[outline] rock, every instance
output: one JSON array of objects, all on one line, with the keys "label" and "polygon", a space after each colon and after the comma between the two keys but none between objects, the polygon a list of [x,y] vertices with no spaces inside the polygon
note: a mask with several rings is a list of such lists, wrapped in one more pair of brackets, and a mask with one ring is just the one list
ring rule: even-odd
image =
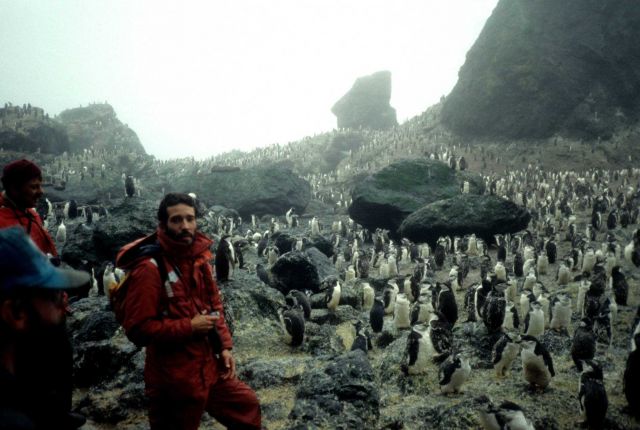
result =
[{"label": "rock", "polygon": [[248,169],[210,172],[195,174],[189,174],[178,177],[171,187],[171,191],[182,191],[195,192],[200,200],[235,209],[243,218],[248,219],[253,214],[260,216],[267,214],[282,215],[293,206],[297,214],[302,214],[310,200],[311,192],[309,183],[295,174],[289,169],[274,167],[260,167]]},{"label": "rock", "polygon": [[337,325],[343,323],[352,321],[358,318],[360,315],[353,307],[346,305],[339,305],[335,312],[330,311],[326,308],[314,308],[311,312],[310,320],[319,325],[328,324]]},{"label": "rock", "polygon": [[272,388],[288,384],[297,384],[303,374],[310,366],[310,360],[293,357],[269,359],[253,359],[243,364],[239,367],[238,374],[239,378],[248,384],[254,389],[259,389]]},{"label": "rock", "polygon": [[72,234],[67,236],[67,240],[61,252],[63,260],[76,267],[88,262],[95,266],[99,266],[105,260],[114,261],[117,253],[121,247],[132,241],[153,233],[157,227],[156,215],[158,206],[152,201],[136,198],[125,198],[117,205],[112,208],[109,217],[103,218],[91,226],[87,226],[79,222]]},{"label": "rock", "polygon": [[428,204],[410,215],[404,220],[399,229],[400,235],[416,242],[428,242],[432,244],[441,236],[460,236],[473,233],[488,241],[492,240],[494,234],[515,233],[526,228],[531,218],[530,213],[524,208],[518,206],[512,202],[493,195],[466,195],[466,194]]},{"label": "rock", "polygon": [[425,159],[407,159],[391,164],[357,184],[352,193],[352,203],[349,207],[349,214],[352,219],[369,229],[384,228],[394,234],[404,219],[410,214],[425,205],[436,201],[460,195],[463,182],[468,180],[470,184],[470,193],[479,194],[483,192],[484,186],[482,179],[477,175],[466,172],[452,170],[442,162]]},{"label": "rock", "polygon": [[92,341],[99,341],[109,339],[113,336],[120,326],[118,322],[115,319],[114,313],[110,311],[97,311],[90,314],[81,322],[81,326],[74,332],[74,343],[79,344]]},{"label": "rock", "polygon": [[271,269],[272,279],[272,286],[285,295],[292,289],[297,289],[301,291],[308,290],[314,292],[318,292],[320,284],[320,280],[317,269],[305,252],[293,251],[282,255],[278,259]]},{"label": "rock", "polygon": [[131,364],[131,358],[138,352],[138,348],[133,344],[121,333],[113,338],[97,341],[90,341],[74,344],[74,380],[76,385],[80,387],[88,387],[100,384],[111,379],[119,372],[123,372],[130,373],[131,369],[126,365]]},{"label": "rock", "polygon": [[640,9],[629,9],[626,2],[612,2],[605,5],[597,0],[552,2],[518,2],[500,0],[468,54],[460,71],[458,82],[446,100],[442,109],[442,121],[456,132],[473,137],[492,137],[509,139],[528,138],[545,138],[557,133],[592,139],[609,136],[616,127],[637,121],[640,111],[640,77],[636,72],[640,67],[640,59],[635,54],[640,34]]},{"label": "rock", "polygon": [[[323,236],[319,235],[314,235],[310,237],[311,243],[308,247],[315,247],[328,257],[331,258],[334,254],[334,247],[330,240],[329,240]],[[307,247],[303,248],[307,250]]]},{"label": "rock", "polygon": [[219,284],[219,288],[222,295],[224,304],[226,309],[231,311],[235,320],[242,320],[258,318],[270,318],[277,319],[277,308],[284,305],[284,297],[277,291],[258,280],[255,274],[251,274],[243,270],[238,270],[233,280]]},{"label": "rock", "polygon": [[386,129],[397,125],[396,113],[389,103],[391,95],[391,73],[387,71],[381,71],[371,75],[358,78],[351,89],[338,101],[334,105],[331,110],[337,118],[337,126],[340,130],[344,128],[351,129],[366,128],[379,130]]},{"label": "rock", "polygon": [[104,150],[114,150],[116,146],[127,151],[144,154],[145,150],[135,132],[119,120],[112,106],[108,104],[97,103],[84,107],[69,109],[61,112],[57,118],[68,130],[70,147],[71,151],[78,152],[90,148]]},{"label": "rock", "polygon": [[320,280],[326,279],[328,277],[338,277],[338,273],[332,261],[323,253],[314,247],[304,249],[304,253],[309,259],[316,269]]},{"label": "rock", "polygon": [[280,255],[282,255],[293,250],[297,239],[288,234],[278,231],[273,234],[270,239],[273,245],[277,247]]},{"label": "rock", "polygon": [[61,154],[69,149],[69,139],[65,128],[54,122],[42,119],[42,121],[24,122],[19,132],[8,128],[0,128],[0,145],[4,150],[34,153],[39,151],[43,153]]},{"label": "rock", "polygon": [[375,428],[379,417],[380,395],[374,381],[374,372],[365,354],[361,350],[346,353],[334,358],[330,363],[323,368],[314,368],[304,373],[298,387],[295,405],[289,416],[293,429],[300,425],[309,426],[317,426],[321,428]]}]

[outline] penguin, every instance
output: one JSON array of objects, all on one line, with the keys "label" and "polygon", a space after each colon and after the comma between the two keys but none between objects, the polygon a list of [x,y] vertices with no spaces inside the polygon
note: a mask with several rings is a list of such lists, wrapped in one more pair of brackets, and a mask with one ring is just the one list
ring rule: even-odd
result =
[{"label": "penguin", "polygon": [[628,295],[629,287],[624,274],[621,270],[620,266],[613,267],[611,272],[612,284],[613,291],[615,295],[615,300],[618,305],[626,306],[627,304]]},{"label": "penguin", "polygon": [[494,271],[496,275],[497,280],[500,282],[506,282],[507,278],[506,269],[502,261],[498,261],[495,266]]},{"label": "penguin", "polygon": [[580,322],[574,333],[571,349],[571,357],[579,372],[582,372],[583,368],[582,363],[587,360],[591,360],[594,358],[596,351],[596,337],[593,331],[593,324],[591,319],[587,318],[583,318]]},{"label": "penguin", "polygon": [[395,303],[398,292],[399,294],[399,289],[395,281],[389,281],[385,287],[383,291],[384,309],[385,315],[389,315],[392,314],[395,308]]},{"label": "penguin", "polygon": [[339,282],[336,278],[330,278],[322,283],[327,284],[326,291],[325,299],[325,303],[327,307],[330,311],[335,311],[339,305],[341,294],[341,286]]},{"label": "penguin", "polygon": [[520,323],[520,319],[518,313],[516,305],[511,301],[507,299],[504,319],[502,325],[503,330],[519,330]]},{"label": "penguin", "polygon": [[595,252],[592,248],[588,248],[585,252],[583,256],[582,269],[582,273],[588,273],[590,274],[592,272],[597,261],[596,257]]},{"label": "penguin", "polygon": [[430,359],[433,354],[433,349],[428,339],[428,328],[421,324],[413,326],[407,338],[407,342],[405,350],[403,363],[401,369],[405,375],[410,375],[423,374],[427,372]]},{"label": "penguin", "polygon": [[612,318],[611,305],[609,300],[607,297],[601,305],[597,315],[594,320],[594,333],[595,333],[597,342],[605,343],[609,348],[612,343]]},{"label": "penguin", "polygon": [[280,253],[277,247],[275,246],[271,246],[266,249],[267,255],[267,260],[269,267],[272,267],[275,263],[279,257]]},{"label": "penguin", "polygon": [[492,359],[493,367],[497,377],[500,378],[505,377],[510,370],[513,362],[518,356],[520,354],[521,342],[520,336],[516,334],[513,338],[504,332],[494,345],[492,351]]},{"label": "penguin", "polygon": [[385,308],[384,303],[382,299],[378,297],[374,298],[374,302],[369,314],[370,320],[370,325],[374,333],[380,333],[383,328],[383,321],[385,313]]},{"label": "penguin", "polygon": [[356,276],[355,270],[353,266],[351,265],[350,264],[345,272],[345,278],[344,278],[346,283],[350,282],[354,280],[355,280]]},{"label": "penguin", "polygon": [[438,270],[442,269],[445,260],[446,254],[444,243],[439,240],[436,246],[434,253],[434,260],[436,264],[436,266]]},{"label": "penguin", "polygon": [[102,278],[103,288],[103,292],[106,298],[110,298],[110,292],[115,286],[119,282],[116,278],[114,271],[114,265],[109,262],[105,267]]},{"label": "penguin", "polygon": [[486,299],[482,316],[483,322],[489,333],[493,333],[501,330],[505,318],[506,308],[506,301],[504,291],[505,284],[498,284],[492,288]]},{"label": "penguin", "polygon": [[458,318],[458,310],[455,296],[450,286],[446,283],[436,283],[436,304],[435,309],[443,315],[446,320],[453,326],[456,322]]},{"label": "penguin", "polygon": [[629,406],[629,410],[637,419],[640,418],[640,384],[637,382],[640,381],[640,331],[636,330],[633,337],[631,350],[627,358],[623,378],[623,390]]},{"label": "penguin", "polygon": [[95,277],[95,272],[93,267],[91,270],[91,286],[88,293],[88,297],[97,297],[99,294],[98,283]]},{"label": "penguin", "polygon": [[127,175],[125,181],[125,197],[133,197],[136,195],[136,191],[135,182],[133,176],[129,175]]},{"label": "penguin", "polygon": [[65,206],[65,216],[70,219],[74,219],[77,218],[78,214],[78,208],[76,200],[72,199]]},{"label": "penguin", "polygon": [[[92,206],[86,206],[84,209],[85,224],[90,225],[93,223],[94,217],[93,211],[91,207]],[[98,218],[98,215],[96,215],[96,218]]]},{"label": "penguin", "polygon": [[554,240],[551,239],[546,242],[545,247],[545,251],[548,259],[548,263],[551,264],[555,264],[557,259],[557,247]]},{"label": "penguin", "polygon": [[305,320],[309,320],[311,313],[311,307],[308,296],[303,292],[295,289],[291,289],[285,298],[286,304],[291,308],[298,306],[302,309]]},{"label": "penguin", "polygon": [[369,283],[366,282],[362,284],[363,292],[363,310],[368,311],[372,309],[374,303],[375,293],[374,289],[373,289]]},{"label": "penguin", "polygon": [[619,219],[618,213],[616,208],[612,209],[607,218],[607,226],[608,230],[612,230],[616,228],[618,223],[618,217]]},{"label": "penguin", "polygon": [[370,336],[364,325],[361,321],[356,321],[355,326],[355,338],[350,350],[352,351],[359,350],[363,351],[365,354],[372,349],[372,344]]},{"label": "penguin", "polygon": [[280,323],[283,330],[285,343],[286,343],[294,347],[300,346],[304,340],[305,326],[303,312],[298,308],[287,309],[283,307],[278,310],[278,312]]},{"label": "penguin", "polygon": [[546,251],[543,250],[538,256],[536,265],[537,271],[539,275],[543,275],[547,274],[548,267],[550,262],[547,255],[546,256]]},{"label": "penguin", "polygon": [[531,303],[535,302],[537,300],[536,299],[532,292],[525,291],[524,290],[520,297],[520,303],[519,301],[520,309],[520,316],[524,316],[526,318],[529,312],[531,307]]},{"label": "penguin", "polygon": [[587,280],[582,280],[578,288],[578,292],[576,302],[576,310],[580,318],[584,317],[586,295],[590,288],[590,282]]},{"label": "penguin", "polygon": [[567,266],[564,261],[559,264],[557,271],[556,279],[558,283],[558,285],[567,285],[570,281],[571,283],[571,274],[570,270]]},{"label": "penguin", "polygon": [[66,241],[67,237],[66,226],[65,226],[63,221],[61,221],[58,227],[56,234],[56,243],[60,245],[64,244]]},{"label": "penguin", "polygon": [[439,383],[440,389],[443,394],[459,393],[461,387],[469,378],[471,372],[471,368],[469,364],[469,360],[466,357],[455,354],[450,356],[440,365],[439,376],[440,380]]},{"label": "penguin", "polygon": [[411,312],[411,323],[412,325],[420,323],[427,323],[430,319],[431,314],[434,310],[432,303],[431,297],[430,293],[428,294],[421,294],[418,298],[416,302],[412,305]]},{"label": "penguin", "polygon": [[528,273],[523,283],[523,290],[533,290],[533,286],[537,283],[537,278],[535,274],[535,271],[531,270],[526,273]]},{"label": "penguin", "polygon": [[531,385],[543,389],[547,387],[555,373],[552,358],[548,351],[541,342],[540,342],[533,336],[526,335],[522,337],[522,343],[521,357],[524,379]]},{"label": "penguin", "polygon": [[571,320],[572,312],[572,306],[570,297],[566,294],[560,293],[553,297],[550,304],[550,328],[553,330],[559,331],[563,330],[568,332],[568,328]]},{"label": "penguin", "polygon": [[394,310],[394,324],[397,330],[398,329],[410,328],[410,304],[405,294],[398,294],[395,301]]},{"label": "penguin", "polygon": [[502,402],[499,406],[495,406],[488,397],[483,395],[473,401],[479,406],[479,416],[481,424],[485,430],[535,430],[534,426],[525,416],[521,407],[513,402],[507,401]]},{"label": "penguin", "polygon": [[578,394],[581,413],[589,429],[602,429],[604,425],[606,414],[608,407],[608,400],[603,379],[603,372],[601,367],[595,362],[590,360],[585,362],[584,369],[580,375],[579,386],[579,394]]},{"label": "penguin", "polygon": [[448,356],[453,342],[453,338],[452,325],[440,311],[435,311],[431,314],[428,326],[427,335],[430,348],[433,352],[433,360],[437,362]]},{"label": "penguin", "polygon": [[216,250],[214,266],[215,264],[216,278],[219,282],[225,282],[232,278],[236,264],[235,251],[233,245],[232,245],[230,236],[226,235],[221,237]]},{"label": "penguin", "polygon": [[544,313],[541,306],[539,302],[533,302],[529,311],[525,318],[524,325],[524,333],[529,336],[536,337],[541,337],[544,333],[544,328],[545,324],[544,319]]}]

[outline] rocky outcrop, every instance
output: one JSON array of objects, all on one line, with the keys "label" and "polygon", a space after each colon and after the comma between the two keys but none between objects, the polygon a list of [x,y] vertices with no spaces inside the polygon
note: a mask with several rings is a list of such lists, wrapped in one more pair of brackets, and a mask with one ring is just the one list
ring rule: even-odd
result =
[{"label": "rocky outcrop", "polygon": [[295,289],[302,291],[307,290],[314,292],[318,292],[320,285],[320,280],[317,269],[314,265],[309,257],[305,253],[298,251],[291,251],[279,257],[271,269],[272,279],[272,286],[277,289],[282,293],[286,295],[290,290]]},{"label": "rocky outcrop", "polygon": [[443,105],[442,120],[455,131],[465,135],[504,138],[543,138],[558,133],[588,138],[607,137],[618,126],[637,121],[640,113],[640,58],[637,54],[637,47],[640,42],[640,9],[631,7],[628,1],[571,0],[563,1],[546,0],[533,2],[524,0],[500,0],[477,40],[468,53],[457,83]]},{"label": "rocky outcrop", "polygon": [[57,118],[65,127],[68,133],[71,151],[76,152],[90,148],[102,150],[110,150],[119,149],[144,154],[145,150],[135,132],[125,124],[118,119],[113,107],[108,104],[92,104],[88,106],[65,110]]},{"label": "rocky outcrop", "polygon": [[448,166],[441,162],[425,159],[399,161],[368,177],[356,185],[352,193],[352,203],[349,207],[349,215],[357,222],[370,229],[381,228],[389,229],[393,234],[407,216],[421,207],[429,203],[459,195],[464,181],[468,181],[470,185],[470,192],[478,194],[485,188],[480,177],[471,173],[452,170]]},{"label": "rocky outcrop", "polygon": [[50,120],[34,121],[21,120],[19,128],[0,127],[0,146],[5,150],[15,151],[29,153],[35,153],[39,152],[51,154],[60,154],[70,149],[69,139],[64,127]]},{"label": "rocky outcrop", "polygon": [[293,206],[298,214],[303,213],[311,197],[310,185],[307,181],[294,174],[291,170],[274,167],[210,172],[195,176],[187,175],[179,177],[172,186],[172,191],[189,192],[195,192],[204,203],[220,205],[237,210],[241,216],[247,218],[254,214],[260,216],[267,214],[282,215]]},{"label": "rocky outcrop", "polygon": [[374,372],[365,354],[361,351],[355,351],[346,353],[335,358],[325,368],[316,368],[304,373],[298,386],[295,405],[289,416],[293,423],[290,428],[295,429],[307,428],[311,425],[321,428],[374,428],[379,417],[380,395],[374,380]]},{"label": "rocky outcrop", "polygon": [[380,71],[369,76],[361,77],[356,80],[353,86],[332,108],[332,112],[336,115],[338,128],[353,128],[386,129],[397,125],[396,113],[389,103],[391,95],[391,73],[387,71]]},{"label": "rocky outcrop", "polygon": [[514,233],[526,228],[531,218],[530,213],[524,208],[518,206],[512,202],[493,195],[465,195],[438,201],[427,205],[408,216],[403,222],[399,229],[401,236],[417,242],[428,242],[433,244],[440,236],[461,236],[474,233],[479,237],[489,240],[496,234]]}]

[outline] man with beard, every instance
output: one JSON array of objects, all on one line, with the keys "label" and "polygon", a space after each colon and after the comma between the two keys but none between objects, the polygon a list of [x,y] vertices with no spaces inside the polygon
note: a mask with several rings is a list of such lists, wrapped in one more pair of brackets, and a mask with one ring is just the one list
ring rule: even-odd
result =
[{"label": "man with beard", "polygon": [[62,270],[53,266],[20,227],[0,230],[0,429],[59,429],[64,430],[77,428],[85,422],[69,413],[71,398],[60,393],[71,389],[70,373],[65,371],[66,361],[57,354],[51,353],[60,346],[53,343],[65,329],[65,313],[62,290],[76,288],[89,283],[89,274],[73,270]]},{"label": "man with beard", "polygon": [[211,247],[213,242],[197,230],[195,202],[188,194],[170,193],[163,198],[158,209],[158,227],[155,233],[124,246],[118,254],[116,266],[128,271],[128,289],[123,304],[123,326],[129,339],[140,346],[146,346],[145,389],[149,402],[149,418],[151,429],[194,430],[199,427],[202,414],[206,411],[226,427],[234,429],[261,429],[260,405],[254,391],[236,378],[231,336],[224,319],[220,294],[213,276]]},{"label": "man with beard", "polygon": [[[53,241],[37,212],[33,209],[43,195],[41,170],[34,162],[24,159],[11,162],[4,167],[1,179],[4,191],[0,196],[0,228],[17,226],[21,227],[43,253],[49,255],[56,264],[60,264],[57,251]],[[40,364],[39,368],[43,369],[41,377],[43,382],[48,380],[58,401],[62,404],[66,404],[70,411],[71,406],[72,388],[71,382],[73,362],[73,356],[71,344],[65,328],[62,324],[57,330],[51,332],[48,339],[52,348],[48,353],[48,359]],[[86,421],[84,417],[78,414],[69,412],[69,419],[78,427]],[[69,313],[68,298],[67,293],[63,291],[62,296],[64,310]]]}]

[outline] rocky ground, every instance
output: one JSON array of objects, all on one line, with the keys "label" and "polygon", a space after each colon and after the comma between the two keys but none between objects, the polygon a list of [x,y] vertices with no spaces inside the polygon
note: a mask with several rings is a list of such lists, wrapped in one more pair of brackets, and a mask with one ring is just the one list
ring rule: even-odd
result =
[{"label": "rocky ground", "polygon": [[[302,346],[294,348],[284,344],[276,313],[278,306],[284,303],[284,295],[257,279],[255,265],[264,262],[251,247],[244,253],[246,269],[237,270],[231,281],[221,284],[234,332],[235,352],[240,377],[256,390],[261,401],[265,426],[269,429],[328,428],[424,429],[431,428],[481,428],[472,399],[487,393],[494,401],[511,400],[519,404],[538,429],[566,429],[578,427],[579,407],[577,398],[578,374],[569,355],[573,331],[579,319],[575,311],[569,334],[546,331],[541,339],[552,354],[557,374],[544,392],[532,391],[522,377],[520,359],[516,360],[508,377],[498,381],[491,366],[491,341],[482,327],[474,332],[463,309],[463,291],[456,292],[460,316],[453,333],[463,350],[470,354],[472,373],[461,394],[445,396],[439,392],[438,369],[435,363],[427,374],[405,377],[400,368],[409,330],[396,330],[390,317],[386,317],[384,331],[373,338],[374,347],[367,356],[360,352],[349,352],[354,335],[353,322],[358,319],[368,322],[368,312],[362,312],[361,279],[343,283],[343,298],[335,313],[322,308],[319,296],[312,296],[312,302],[317,306],[306,325],[306,336]],[[100,297],[77,301],[70,324],[76,346],[76,407],[91,419],[86,429],[146,429],[142,380],[143,354],[125,339],[106,306],[106,299]],[[622,374],[628,352],[630,328],[640,300],[640,271],[626,262],[623,266],[630,286],[629,306],[619,306],[611,349],[599,344],[597,358],[603,363],[609,407],[605,429],[640,428],[640,424],[625,413],[626,400],[622,391]],[[301,227],[282,231],[294,237],[309,235],[308,214],[302,218]],[[320,219],[328,238],[330,221],[347,218],[344,214],[333,215],[321,210]],[[540,279],[552,292],[558,289],[555,279],[556,264]],[[479,280],[479,260],[471,256],[471,269],[464,287]],[[613,231],[623,247],[637,225]],[[373,270],[370,284],[380,293],[385,283]],[[443,268],[437,272],[437,280],[447,280],[451,262],[449,256]],[[578,281],[566,286],[575,306]],[[200,428],[209,429],[222,428],[213,420],[207,417]],[[563,256],[570,248],[569,242],[560,241],[558,255]],[[401,266],[401,278],[412,272],[414,266]],[[588,221],[586,214],[580,214],[577,221],[580,228]],[[496,254],[492,248],[490,255],[495,263]],[[600,232],[597,240],[603,240],[605,232]]]}]

